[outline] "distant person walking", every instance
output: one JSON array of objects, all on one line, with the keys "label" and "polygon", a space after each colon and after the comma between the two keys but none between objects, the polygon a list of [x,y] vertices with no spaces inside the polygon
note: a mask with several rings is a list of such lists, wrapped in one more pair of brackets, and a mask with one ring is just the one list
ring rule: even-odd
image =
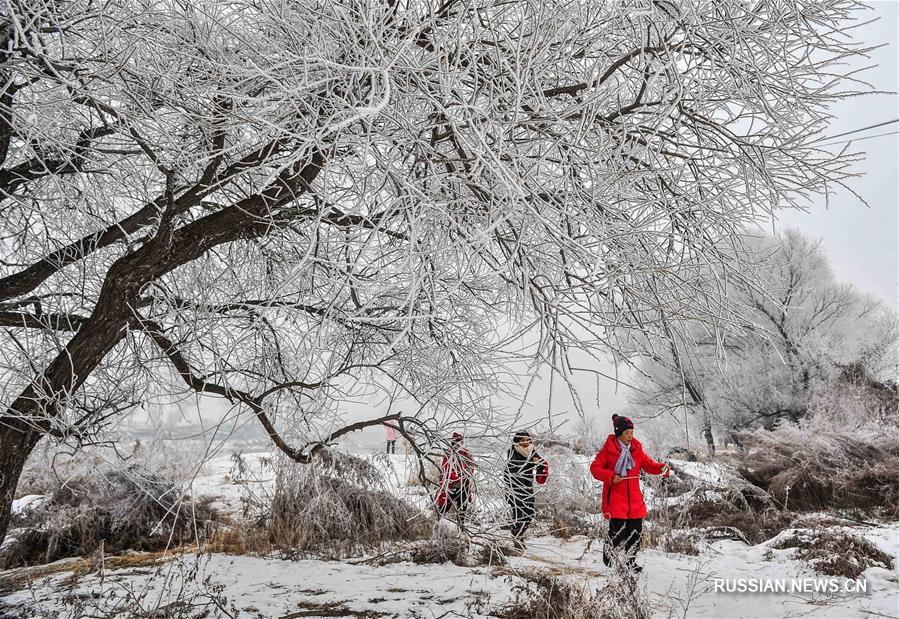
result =
[{"label": "distant person walking", "polygon": [[386,424],[382,424],[385,426],[386,432],[387,454],[396,454],[396,443],[397,437],[396,430],[393,426]]},{"label": "distant person walking", "polygon": [[476,464],[474,459],[463,443],[463,436],[459,433],[453,433],[450,443],[444,454],[441,464],[437,493],[434,500],[439,518],[445,516],[451,508],[455,507],[460,528],[464,527],[464,520],[473,498],[473,484]]},{"label": "distant person walking", "polygon": [[525,431],[519,431],[514,435],[512,445],[508,453],[508,459],[505,475],[507,490],[507,500],[511,509],[512,517],[511,531],[515,547],[522,551],[525,547],[523,538],[535,515],[535,498],[534,479],[540,484],[546,483],[548,475],[548,462],[536,452],[531,442],[530,434]]},{"label": "distant person walking", "polygon": [[608,540],[603,552],[603,560],[606,566],[612,565],[609,546],[613,548],[624,544],[627,567],[637,573],[642,572],[642,567],[636,564],[636,556],[642,537],[642,523],[647,514],[647,510],[640,487],[639,474],[641,470],[656,475],[667,475],[670,469],[669,465],[654,461],[644,452],[641,443],[633,436],[634,424],[629,418],[617,415],[612,415],[614,434],[609,435],[604,445],[595,458],[590,468],[592,476],[603,483],[602,508],[603,517],[609,520]]}]

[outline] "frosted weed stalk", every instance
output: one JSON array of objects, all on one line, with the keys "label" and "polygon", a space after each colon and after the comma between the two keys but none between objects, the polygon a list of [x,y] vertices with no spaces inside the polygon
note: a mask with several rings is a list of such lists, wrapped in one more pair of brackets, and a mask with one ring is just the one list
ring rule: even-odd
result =
[{"label": "frosted weed stalk", "polygon": [[214,582],[213,575],[207,571],[209,555],[194,555],[190,558],[178,557],[157,567],[146,577],[141,576],[133,579],[113,577],[106,578],[102,571],[85,579],[72,582],[67,593],[60,592],[60,597],[68,616],[75,618],[108,619],[118,618],[125,619],[196,619],[200,617],[215,617],[237,619],[239,611],[226,595],[224,585]]}]

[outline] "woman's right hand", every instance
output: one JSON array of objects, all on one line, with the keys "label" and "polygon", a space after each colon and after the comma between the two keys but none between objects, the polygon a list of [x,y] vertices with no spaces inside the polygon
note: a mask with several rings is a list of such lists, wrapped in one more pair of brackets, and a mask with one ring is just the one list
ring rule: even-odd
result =
[{"label": "woman's right hand", "polygon": [[614,474],[612,478],[612,482],[613,484],[618,483],[621,481],[621,477],[617,474]]}]

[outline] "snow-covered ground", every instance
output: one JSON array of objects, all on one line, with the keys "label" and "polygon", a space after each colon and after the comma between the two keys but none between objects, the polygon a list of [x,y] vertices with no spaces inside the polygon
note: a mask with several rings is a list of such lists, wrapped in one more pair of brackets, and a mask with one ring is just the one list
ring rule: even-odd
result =
[{"label": "snow-covered ground", "polygon": [[[9,606],[30,605],[35,616],[53,617],[72,606],[59,591],[64,589],[69,599],[108,600],[127,591],[142,598],[145,609],[165,605],[174,592],[181,591],[183,575],[197,563],[197,591],[215,590],[218,584],[227,602],[243,617],[285,617],[302,610],[344,608],[351,612],[390,617],[493,616],[516,597],[515,587],[524,581],[514,574],[523,568],[539,568],[576,578],[587,578],[592,586],[601,587],[613,574],[594,549],[583,554],[589,540],[580,536],[566,541],[544,537],[531,540],[523,557],[510,557],[508,566],[465,568],[451,564],[421,565],[405,562],[376,567],[355,561],[327,562],[311,560],[292,561],[220,554],[182,558],[185,564],[170,564],[151,570],[115,570],[80,578],[74,587],[66,582],[70,575],[66,571],[35,582],[31,588],[0,598],[0,602]],[[693,557],[648,550],[640,553],[644,568],[639,585],[647,596],[654,614],[660,617],[895,617],[899,614],[899,573],[871,567],[865,574],[867,593],[715,593],[714,578],[788,579],[820,577],[791,558],[792,550],[772,551],[766,544],[749,547],[734,541],[713,542],[706,555]],[[895,546],[899,525],[870,532],[875,537]]]},{"label": "snow-covered ground", "polygon": [[[197,575],[186,585],[238,617],[358,616],[391,617],[495,616],[520,593],[524,569],[540,569],[569,578],[586,580],[592,587],[601,588],[616,575],[602,563],[598,541],[579,536],[566,540],[546,536],[530,539],[524,556],[511,556],[505,566],[460,567],[449,563],[440,565],[401,562],[378,566],[361,559],[328,562],[313,560],[290,561],[271,558],[217,554],[199,556],[186,555],[158,566],[99,571],[73,579],[68,569],[33,581],[31,587],[0,597],[0,617],[11,608],[28,608],[24,617],[78,616],[97,604],[109,606],[124,598],[139,599],[146,609],[162,607],[180,591],[186,574]],[[862,576],[867,592],[728,593],[715,591],[715,579],[786,580],[823,578],[795,556],[796,549],[777,550],[776,539],[753,546],[726,539],[706,544],[700,556],[688,556],[646,549],[638,557],[645,568],[638,581],[656,617],[899,617],[899,571],[870,567]],[[238,513],[242,495],[271,493],[273,474],[265,464],[270,453],[244,454],[242,472],[227,455],[211,461],[193,482],[192,494],[217,496],[220,507]],[[423,507],[429,499],[421,488],[407,483],[413,472],[411,459],[403,455],[370,455],[372,461],[385,468],[390,489]],[[895,559],[899,550],[899,522],[881,525],[852,527],[852,531],[867,538]],[[690,475],[724,483],[726,474],[713,465],[695,463]],[[31,497],[16,504],[20,510],[40,498]],[[0,574],[0,582],[12,574]]]},{"label": "snow-covered ground", "polygon": [[[299,611],[340,607],[356,613],[370,612],[372,616],[433,617],[450,611],[462,616],[486,616],[482,613],[469,613],[470,608],[489,600],[491,605],[501,606],[513,597],[507,578],[491,575],[489,568],[461,568],[449,563],[437,566],[400,563],[377,567],[349,562],[293,561],[213,554],[205,558],[186,558],[187,570],[197,565],[197,593],[220,586],[229,607],[234,604],[240,617],[317,616],[313,614],[290,615]],[[104,575],[84,578],[66,594],[74,598],[109,600],[114,593],[129,590],[142,595],[144,608],[163,607],[182,586],[184,570],[164,566],[147,573],[134,574],[134,570],[107,571]],[[64,585],[69,573],[61,573],[45,579],[30,589],[0,599],[0,617],[3,603],[10,606],[30,605],[39,616],[51,617],[66,610],[66,601],[58,592]]]}]

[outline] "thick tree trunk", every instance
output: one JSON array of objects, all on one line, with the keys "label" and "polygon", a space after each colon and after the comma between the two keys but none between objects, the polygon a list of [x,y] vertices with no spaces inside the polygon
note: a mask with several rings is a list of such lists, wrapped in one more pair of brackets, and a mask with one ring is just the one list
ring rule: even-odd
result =
[{"label": "thick tree trunk", "polygon": [[5,539],[9,522],[12,499],[24,464],[33,449],[43,435],[53,430],[53,423],[57,415],[57,408],[65,398],[76,392],[109,351],[123,339],[128,322],[125,312],[128,297],[121,295],[108,281],[94,314],[34,383],[28,386],[0,417],[0,504],[0,540]]},{"label": "thick tree trunk", "polygon": [[82,324],[65,348],[0,416],[0,541],[5,538],[9,522],[13,494],[26,459],[43,434],[51,432],[61,403],[76,392],[109,352],[124,338],[127,330],[137,324],[133,308],[144,285],[195,259],[216,246],[239,239],[257,238],[266,234],[276,225],[285,225],[302,214],[287,209],[276,221],[270,210],[289,204],[305,191],[321,170],[324,160],[322,153],[316,149],[307,164],[298,163],[286,171],[265,191],[177,229],[173,228],[175,212],[166,211],[156,237],[136,250],[117,259],[108,270],[95,307],[89,319]]},{"label": "thick tree trunk", "polygon": [[11,425],[0,426],[0,545],[5,538],[10,522],[12,502],[19,478],[25,463],[41,436],[39,432],[22,427],[18,428]]}]

